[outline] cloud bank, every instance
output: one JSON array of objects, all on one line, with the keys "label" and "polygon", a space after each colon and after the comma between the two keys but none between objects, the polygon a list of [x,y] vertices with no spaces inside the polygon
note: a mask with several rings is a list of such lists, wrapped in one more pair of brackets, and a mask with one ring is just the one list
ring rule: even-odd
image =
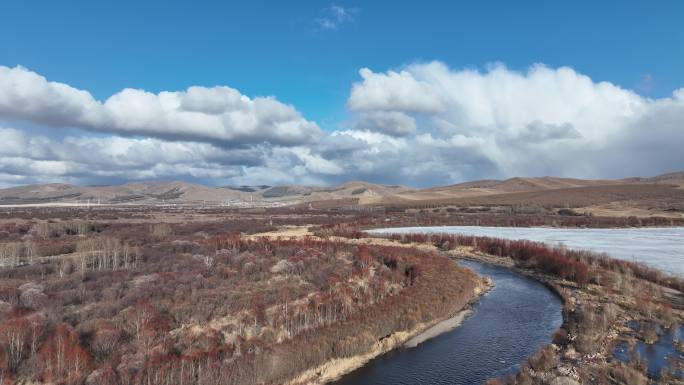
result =
[{"label": "cloud bank", "polygon": [[363,68],[347,99],[348,118],[335,129],[322,130],[293,107],[270,97],[249,97],[230,87],[191,87],[183,91],[166,91],[156,94],[134,89],[125,89],[100,102],[87,91],[49,80],[23,67],[0,67],[0,185],[61,181],[83,183],[137,179],[193,179],[212,184],[334,183],[351,179],[422,186],[444,184],[471,179],[508,177],[518,175],[551,175],[575,177],[622,177],[630,175],[654,175],[684,166],[684,89],[676,90],[669,98],[651,99],[607,82],[598,82],[567,67],[553,68],[535,64],[523,72],[513,71],[498,63],[482,70],[450,68],[440,62],[428,62],[380,72]]},{"label": "cloud bank", "polygon": [[121,135],[143,135],[165,139],[179,139],[208,142],[229,146],[267,142],[282,145],[292,145],[309,141],[321,133],[319,127],[303,118],[297,110],[270,97],[249,98],[231,87],[191,87],[184,91],[152,93],[135,89],[125,89],[102,102],[95,100],[89,92],[77,89],[62,83],[52,82],[37,74],[22,67],[9,68],[0,66],[0,116],[24,119],[53,127],[76,127],[88,130],[115,133]]},{"label": "cloud bank", "polygon": [[552,175],[586,177],[617,177],[632,174],[650,175],[684,166],[684,151],[677,150],[675,143],[684,143],[684,89],[676,90],[671,97],[654,100],[607,82],[597,82],[567,67],[554,69],[535,64],[525,72],[513,71],[500,64],[490,66],[485,70],[453,70],[439,62],[430,62],[384,72],[374,72],[368,69],[360,70],[361,80],[353,85],[348,102],[349,109],[362,116],[379,113],[417,122],[417,129],[400,129],[401,123],[356,125],[376,134],[392,137],[374,145],[386,151],[394,146],[402,155],[394,161],[408,175],[413,175],[423,162],[435,167],[431,177],[420,176],[424,184],[438,182],[440,172],[447,181],[487,177],[506,177],[516,175]]}]

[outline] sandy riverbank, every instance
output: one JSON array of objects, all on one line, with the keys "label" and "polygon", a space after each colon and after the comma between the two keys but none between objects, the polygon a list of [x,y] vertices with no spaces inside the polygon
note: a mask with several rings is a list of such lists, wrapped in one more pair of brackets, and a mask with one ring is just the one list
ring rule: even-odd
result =
[{"label": "sandy riverbank", "polygon": [[333,359],[317,367],[309,369],[285,384],[286,385],[321,385],[335,380],[363,366],[371,360],[392,350],[405,347],[412,348],[425,341],[458,327],[472,312],[469,306],[492,288],[492,282],[488,279],[481,279],[478,286],[474,290],[472,299],[466,307],[457,311],[454,315],[445,319],[439,319],[426,323],[421,323],[409,331],[398,331],[376,342],[367,354],[344,358]]},{"label": "sandy riverbank", "polygon": [[453,317],[449,318],[438,323],[419,334],[413,337],[404,343],[404,347],[413,348],[425,341],[440,335],[454,329],[462,324],[465,319],[472,314],[472,310],[468,309],[458,313]]},{"label": "sandy riverbank", "polygon": [[[430,322],[418,324],[415,328],[407,331],[398,331],[375,343],[371,349],[365,354],[351,357],[334,359],[316,367],[307,370],[285,384],[286,385],[321,385],[335,380],[363,366],[371,360],[394,349],[415,347],[421,343],[458,327],[472,312],[469,306],[476,301],[493,287],[492,281],[486,278],[480,278],[478,286],[474,289],[472,297],[468,305],[461,309],[454,309],[451,316],[434,320]],[[264,237],[293,239],[309,237],[316,238],[307,226],[288,226],[275,231],[253,234],[247,237],[251,239],[258,239]],[[419,244],[406,245],[387,239],[377,238],[350,239],[338,237],[333,238],[339,241],[351,243],[372,244],[389,246],[414,247],[431,250],[437,250],[433,245]]]},{"label": "sandy riverbank", "polygon": [[[519,266],[511,257],[486,254],[465,245],[444,253],[455,259],[470,259],[508,268],[543,283],[561,297],[564,303],[564,323],[558,336],[560,342],[548,345],[529,359],[535,363],[546,356],[558,362],[547,369],[537,371],[523,368],[519,376],[532,381],[545,383],[552,379],[559,383],[577,384],[585,382],[587,378],[609,378],[613,375],[632,378],[634,381],[620,383],[648,383],[645,369],[613,359],[613,347],[622,340],[632,343],[638,340],[646,340],[645,336],[634,333],[626,324],[637,321],[645,325],[681,323],[682,311],[682,293],[672,288],[650,280],[594,264],[589,266],[594,277],[610,277],[605,281],[601,280],[581,286],[562,278]],[[423,342],[421,334],[431,337],[452,329],[448,325],[460,325],[457,315],[446,320],[441,320],[408,338],[401,345],[393,344],[396,348],[418,341]],[[421,248],[437,250],[432,243],[402,243],[390,239],[376,238],[357,239],[339,240],[354,243],[367,243]],[[369,359],[357,362],[358,366],[364,365]],[[638,301],[646,301],[646,306],[640,306]],[[642,292],[652,293],[643,299]],[[568,319],[579,320],[574,323],[567,323]],[[320,384],[327,381],[302,383]]]}]

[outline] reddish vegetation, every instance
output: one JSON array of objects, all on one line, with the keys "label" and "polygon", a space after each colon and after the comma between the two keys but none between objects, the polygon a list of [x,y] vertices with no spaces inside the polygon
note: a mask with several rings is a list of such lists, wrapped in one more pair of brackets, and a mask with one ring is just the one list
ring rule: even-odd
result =
[{"label": "reddish vegetation", "polygon": [[79,231],[60,231],[72,225],[34,227],[14,242],[44,250],[49,243],[69,245],[66,254],[37,256],[29,260],[25,248],[18,248],[12,264],[1,270],[0,301],[0,383],[27,381],[61,384],[227,384],[280,383],[333,358],[348,357],[366,352],[378,341],[398,331],[408,330],[422,323],[440,319],[463,307],[472,297],[476,279],[473,273],[459,267],[440,254],[402,247],[358,246],[343,242],[304,240],[246,240],[237,233],[224,230],[239,227],[239,223],[174,225],[124,224],[73,227]]},{"label": "reddish vegetation", "polygon": [[[224,231],[232,230],[250,233],[273,230],[282,225],[323,225],[332,226],[345,223],[363,227],[388,227],[442,225],[468,225],[524,227],[539,226],[590,227],[684,226],[684,218],[619,216],[608,217],[586,214],[580,209],[571,209],[564,205],[558,207],[535,204],[500,204],[493,205],[461,206],[429,205],[417,208],[397,207],[368,207],[344,206],[331,208],[285,207],[279,208],[240,210],[227,208],[179,208],[137,206],[129,207],[75,208],[15,208],[0,211],[0,240],[11,240],[14,234],[27,234],[33,225],[26,223],[44,220],[53,222],[69,220],[76,218],[90,223],[94,226],[111,226],[123,223],[127,225],[134,221],[165,222],[170,219],[203,227],[215,227],[216,223],[207,223],[206,218],[220,219],[220,226]],[[61,229],[70,232],[79,229]]]},{"label": "reddish vegetation", "polygon": [[[280,225],[316,224],[318,236],[365,237],[361,230],[366,227],[451,224],[597,226],[638,226],[679,224],[675,219],[604,218],[580,215],[571,211],[522,214],[523,208],[507,213],[488,208],[369,212],[274,209],[267,212],[241,213],[231,211],[191,212],[184,209],[155,212],[141,208],[128,211],[114,210],[24,210],[21,219],[2,224],[0,235],[0,385],[20,380],[64,384],[228,384],[279,383],[334,357],[347,357],[366,352],[373,344],[397,331],[446,316],[469,301],[475,277],[440,255],[411,248],[355,245],[331,240],[248,240],[239,235],[271,230]],[[672,309],[652,283],[682,290],[684,283],[643,266],[588,253],[548,247],[542,244],[452,235],[409,235],[399,237],[402,242],[427,242],[447,251],[464,244],[481,252],[511,258],[516,265],[562,282],[562,286],[585,293],[600,287],[602,293],[627,295],[629,311],[664,320],[677,319],[677,309]],[[570,297],[566,295],[567,325],[555,338],[559,346],[571,346],[581,354],[593,354],[604,345],[604,337],[617,318],[613,307],[584,303],[569,311]],[[555,365],[555,357],[545,350],[530,360],[530,366],[540,370]],[[167,217],[176,218],[195,218],[183,224],[162,223]],[[91,218],[87,220],[68,220],[72,216]],[[524,372],[519,383],[526,383]]]},{"label": "reddish vegetation", "polygon": [[579,214],[565,215],[566,211],[559,209],[559,213],[547,212],[542,208],[518,208],[514,210],[502,212],[485,207],[483,208],[466,208],[458,209],[454,208],[412,211],[408,210],[388,211],[384,213],[377,213],[347,217],[336,217],[318,227],[320,232],[332,235],[341,231],[345,232],[373,228],[428,226],[468,226],[466,225],[509,227],[535,227],[546,226],[576,228],[650,227],[684,226],[684,219],[657,217],[640,218],[636,217],[603,217]]},{"label": "reddish vegetation", "polygon": [[651,268],[639,263],[609,258],[605,255],[588,251],[574,250],[552,246],[539,242],[520,240],[515,241],[486,237],[472,236],[456,234],[393,234],[390,238],[404,242],[430,243],[444,250],[452,250],[460,246],[471,246],[480,251],[491,255],[512,258],[520,267],[532,269],[564,279],[576,282],[581,286],[585,286],[591,281],[600,278],[592,275],[590,267],[592,265],[623,274],[628,273],[638,278],[684,292],[684,280],[671,277],[658,270]]},{"label": "reddish vegetation", "polygon": [[[568,250],[528,241],[512,241],[480,237],[438,234],[405,234],[390,237],[404,243],[416,242],[431,244],[445,250],[452,250],[465,245],[461,255],[491,263],[501,263],[507,266],[510,261],[527,274],[533,275],[554,289],[564,300],[564,325],[553,335],[553,344],[546,346],[522,364],[518,373],[507,377],[504,382],[500,379],[489,380],[488,384],[574,384],[579,383],[614,384],[647,384],[646,367],[638,357],[626,364],[612,358],[613,347],[617,341],[635,341],[636,337],[651,343],[658,340],[657,327],[665,329],[674,328],[684,320],[683,296],[684,280],[666,276],[658,271],[635,263],[610,259],[605,256],[586,252]],[[660,383],[680,384],[675,378],[682,368],[682,360],[670,357],[670,367],[661,369]],[[638,337],[624,325],[630,321],[641,324]]]},{"label": "reddish vegetation", "polygon": [[544,273],[573,281],[582,286],[586,286],[589,282],[588,267],[578,253],[564,249],[550,247],[542,243],[521,240],[515,241],[484,237],[478,237],[458,235],[426,234],[414,234],[398,235],[394,234],[390,238],[404,242],[412,242],[431,243],[445,250],[450,250],[460,246],[472,246],[481,252],[500,257],[506,256],[511,258],[522,267],[534,269]]}]

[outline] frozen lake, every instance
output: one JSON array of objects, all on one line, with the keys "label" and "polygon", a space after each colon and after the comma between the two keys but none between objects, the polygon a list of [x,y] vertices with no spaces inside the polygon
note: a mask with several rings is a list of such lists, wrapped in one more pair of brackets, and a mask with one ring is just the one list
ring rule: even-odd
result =
[{"label": "frozen lake", "polygon": [[598,252],[604,252],[615,258],[632,261],[637,261],[684,278],[684,227],[662,228],[624,228],[602,229],[535,228],[503,227],[457,226],[441,226],[439,227],[413,227],[374,229],[367,232],[380,234],[397,233],[453,233],[509,239],[523,239],[544,242],[554,245],[562,244],[569,248],[580,249],[586,249]]}]

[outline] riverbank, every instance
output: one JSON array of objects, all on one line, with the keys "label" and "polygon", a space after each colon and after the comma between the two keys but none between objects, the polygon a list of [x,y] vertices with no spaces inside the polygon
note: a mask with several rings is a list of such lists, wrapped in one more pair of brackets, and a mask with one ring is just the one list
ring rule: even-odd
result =
[{"label": "riverbank", "polygon": [[413,337],[404,343],[403,346],[407,348],[413,348],[426,341],[439,335],[454,329],[462,324],[462,323],[468,316],[472,315],[472,310],[468,309],[457,313],[454,317],[444,320],[425,330],[419,334]]},{"label": "riverbank", "polygon": [[[670,281],[662,281],[657,275],[651,281],[648,275],[637,274],[638,265],[631,266],[604,259],[593,259],[588,255],[581,261],[589,267],[587,283],[580,283],[539,270],[540,262],[530,263],[509,257],[505,248],[497,247],[497,254],[486,253],[473,246],[459,244],[456,238],[439,238],[423,240],[419,242],[407,242],[409,236],[400,243],[423,247],[441,245],[445,253],[456,259],[465,259],[504,267],[518,272],[543,283],[562,298],[564,322],[561,328],[553,337],[553,343],[543,348],[523,365],[519,373],[506,379],[507,384],[547,384],[551,383],[574,384],[586,383],[643,384],[649,383],[648,372],[653,378],[653,370],[637,357],[624,362],[614,357],[613,352],[618,343],[633,347],[639,341],[652,343],[659,338],[657,331],[675,327],[684,321],[684,294],[668,286],[676,286]],[[658,377],[670,384],[683,384],[684,380],[676,378],[675,373],[682,370],[683,362],[673,362],[671,367],[659,368]],[[533,261],[538,250],[532,247],[527,253]],[[422,235],[413,239],[423,239]],[[496,385],[502,382],[492,381]]]},{"label": "riverbank", "polygon": [[[620,263],[603,257],[596,259],[589,254],[579,256],[577,261],[588,268],[587,275],[581,283],[560,275],[555,275],[539,270],[539,263],[523,263],[508,256],[499,247],[497,255],[482,252],[470,244],[458,244],[458,239],[451,239],[444,243],[446,239],[432,240],[428,237],[424,241],[416,242],[394,239],[359,237],[349,238],[336,236],[328,238],[338,241],[362,244],[376,244],[409,247],[430,250],[440,250],[453,258],[472,260],[505,267],[516,271],[543,283],[563,299],[563,326],[553,335],[553,343],[543,348],[522,365],[519,373],[505,380],[512,384],[538,384],[561,383],[565,384],[600,383],[599,380],[617,384],[647,384],[649,380],[643,363],[637,360],[625,363],[613,357],[613,349],[618,343],[626,342],[632,347],[637,340],[648,341],[648,331],[656,325],[667,327],[684,323],[684,296],[681,291],[668,287],[673,282],[641,272],[639,265]],[[635,332],[626,325],[632,323],[644,325],[644,331]],[[544,249],[530,249],[531,262],[535,260],[534,253]],[[663,374],[667,378],[672,377],[667,367]],[[683,384],[678,380],[671,380],[671,384]]]},{"label": "riverbank", "polygon": [[[426,322],[418,322],[411,328],[393,332],[377,340],[366,352],[349,357],[331,359],[317,366],[300,373],[284,384],[289,385],[318,385],[334,381],[342,376],[363,366],[371,360],[393,350],[413,346],[453,329],[459,326],[471,313],[471,305],[492,287],[491,280],[477,276],[471,271],[466,270],[469,281],[473,281],[472,291],[466,295],[467,300],[450,309],[445,309],[444,315],[435,317]],[[305,240],[314,241],[323,239],[311,233],[307,226],[288,226],[275,231],[253,234],[246,237],[254,241],[262,238],[288,240]],[[399,247],[406,249],[407,245],[402,245],[385,239],[367,238],[361,240],[338,237],[331,237],[327,240],[369,247],[382,247],[386,248]],[[425,283],[430,287],[432,301],[446,305],[451,301],[445,300],[445,280],[432,280],[429,284]],[[410,246],[424,252],[435,253],[439,251],[431,246]],[[434,254],[436,258],[444,258],[444,262],[451,263],[447,258]],[[447,282],[449,277],[443,277]],[[463,270],[462,266],[457,268]]]},{"label": "riverbank", "polygon": [[398,331],[376,342],[367,353],[351,357],[334,359],[314,368],[307,370],[286,383],[285,385],[321,385],[338,379],[344,375],[353,371],[365,365],[371,360],[396,349],[415,347],[421,343],[458,327],[472,312],[470,306],[493,287],[489,279],[481,279],[475,288],[471,299],[463,309],[455,309],[450,316],[420,324],[408,331]]}]

